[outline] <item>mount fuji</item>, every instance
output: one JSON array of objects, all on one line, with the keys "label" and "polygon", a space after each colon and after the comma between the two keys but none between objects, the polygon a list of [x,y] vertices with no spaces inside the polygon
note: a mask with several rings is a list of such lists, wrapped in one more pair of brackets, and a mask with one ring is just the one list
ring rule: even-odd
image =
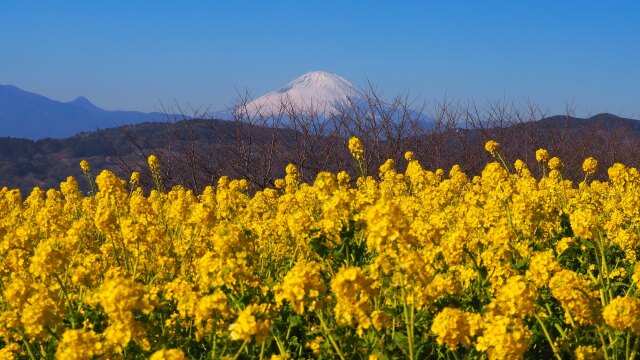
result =
[{"label": "mount fuji", "polygon": [[[370,114],[368,95],[344,78],[334,73],[322,71],[313,71],[305,74],[285,85],[258,98],[241,105],[234,110],[220,111],[213,114],[215,118],[230,119],[234,117],[242,118],[263,117],[261,118],[280,117],[286,127],[290,114],[303,115],[315,115],[326,118],[337,115],[343,114],[346,109],[352,116],[354,110],[362,114]],[[431,128],[434,120],[416,111],[409,110],[403,114],[401,109],[394,109],[391,105],[379,101],[378,111],[386,112],[393,119],[401,119],[404,115],[408,115],[417,120],[424,128]]]},{"label": "mount fuji", "polygon": [[364,94],[347,80],[335,74],[322,71],[313,71],[303,75],[277,90],[268,93],[246,104],[244,108],[251,115],[272,115],[277,114],[284,109],[289,112],[312,113],[327,115],[338,114],[340,108],[347,106],[351,103],[364,101]]}]

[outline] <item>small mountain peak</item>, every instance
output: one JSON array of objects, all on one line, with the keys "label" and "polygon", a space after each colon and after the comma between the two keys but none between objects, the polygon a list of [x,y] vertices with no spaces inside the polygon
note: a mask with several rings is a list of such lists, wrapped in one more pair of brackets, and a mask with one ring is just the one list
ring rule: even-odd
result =
[{"label": "small mountain peak", "polygon": [[597,114],[592,116],[587,119],[592,120],[602,120],[619,119],[620,117],[616,115],[609,113],[599,113]]},{"label": "small mountain peak", "polygon": [[83,108],[87,110],[100,110],[98,107],[93,104],[90,100],[83,96],[80,96],[75,99],[67,103],[69,104]]},{"label": "small mountain peak", "polygon": [[82,104],[93,105],[90,101],[90,100],[83,96],[80,96],[75,99],[69,102],[69,103],[76,104]]}]

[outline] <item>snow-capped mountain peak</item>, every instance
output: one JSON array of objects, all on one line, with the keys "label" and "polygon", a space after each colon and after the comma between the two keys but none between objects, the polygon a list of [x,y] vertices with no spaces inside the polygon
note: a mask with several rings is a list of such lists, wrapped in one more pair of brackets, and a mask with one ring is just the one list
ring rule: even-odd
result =
[{"label": "snow-capped mountain peak", "polygon": [[353,100],[362,97],[362,93],[347,80],[333,73],[321,71],[313,71],[303,75],[277,90],[271,92],[248,103],[245,108],[250,114],[268,116],[279,113],[284,110],[306,113],[313,112],[323,114],[336,113],[339,107],[344,105]]},{"label": "snow-capped mountain peak", "polygon": [[301,89],[317,90],[319,89],[344,90],[355,89],[351,82],[333,73],[321,71],[313,71],[305,74],[294,80],[282,88],[277,91],[280,92],[286,92],[296,88]]}]

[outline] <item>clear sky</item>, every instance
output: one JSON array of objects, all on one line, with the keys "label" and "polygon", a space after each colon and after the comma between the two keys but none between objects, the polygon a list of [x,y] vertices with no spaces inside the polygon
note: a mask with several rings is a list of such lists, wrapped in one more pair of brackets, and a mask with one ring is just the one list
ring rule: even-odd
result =
[{"label": "clear sky", "polygon": [[369,80],[388,97],[403,91],[420,100],[448,97],[462,100],[529,99],[552,112],[563,112],[566,101],[575,104],[578,115],[607,112],[636,117],[640,116],[640,1],[515,1],[217,1],[135,1],[129,0],[71,1],[0,0],[0,84],[9,84],[65,102],[83,94],[102,108],[148,111],[175,104],[203,109],[218,110],[234,100],[237,93],[249,90],[256,96],[278,87],[311,70],[333,71],[360,86]]}]

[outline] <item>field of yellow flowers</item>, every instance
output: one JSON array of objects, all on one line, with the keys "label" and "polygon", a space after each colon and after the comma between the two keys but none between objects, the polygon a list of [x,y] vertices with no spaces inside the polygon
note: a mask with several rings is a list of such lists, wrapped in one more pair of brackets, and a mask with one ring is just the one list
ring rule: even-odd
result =
[{"label": "field of yellow flowers", "polygon": [[511,164],[502,157],[497,142],[487,141],[486,148],[497,161],[488,163],[480,175],[470,178],[456,165],[449,172],[425,170],[409,151],[404,164],[383,163],[377,178],[365,176],[365,155],[360,141],[353,137],[348,143],[359,177],[321,172],[312,184],[301,183],[297,167],[288,165],[285,178],[277,181],[274,187],[250,195],[247,182],[223,177],[199,195],[180,187],[162,190],[158,158],[151,156],[148,163],[157,185],[148,195],[139,187],[139,172],[127,182],[104,170],[93,180],[88,162],[80,163],[92,186],[86,197],[73,177],[60,184],[60,190],[34,190],[24,199],[18,190],[0,190],[0,358],[126,359],[257,359],[314,358],[329,359],[522,358],[633,359],[639,350],[640,301],[638,297],[640,234],[640,172],[617,163],[608,170],[609,182],[590,181],[598,163],[593,157],[584,161],[585,180],[576,184],[562,178],[562,162],[541,148],[535,154],[544,176],[536,180],[521,160]]}]

